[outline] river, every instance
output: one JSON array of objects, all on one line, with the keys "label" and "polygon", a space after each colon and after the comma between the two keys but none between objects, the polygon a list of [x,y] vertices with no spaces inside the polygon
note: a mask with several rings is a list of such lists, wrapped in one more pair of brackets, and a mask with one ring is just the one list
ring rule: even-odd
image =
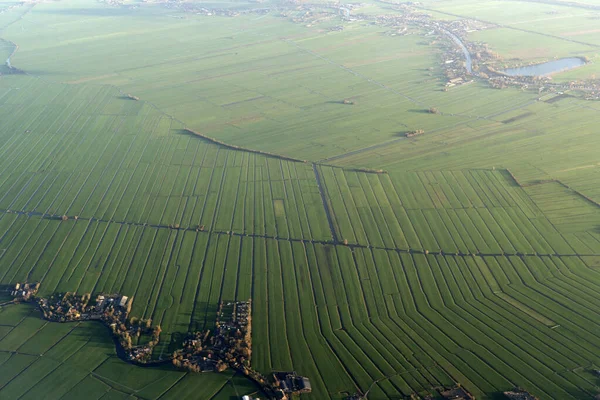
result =
[{"label": "river", "polygon": [[582,58],[574,57],[570,58],[565,58],[534,65],[516,68],[510,68],[500,72],[510,76],[546,76],[581,66],[587,64]]},{"label": "river", "polygon": [[442,31],[452,39],[461,49],[462,50],[465,57],[465,65],[468,73],[471,74],[473,73],[472,68],[472,61],[471,56],[467,48],[460,39],[460,38],[455,35],[452,33],[446,30],[442,29]]}]

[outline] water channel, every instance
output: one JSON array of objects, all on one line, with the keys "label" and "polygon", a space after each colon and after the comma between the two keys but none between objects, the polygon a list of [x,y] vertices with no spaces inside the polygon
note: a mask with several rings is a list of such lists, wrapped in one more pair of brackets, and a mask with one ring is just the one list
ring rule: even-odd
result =
[{"label": "water channel", "polygon": [[516,68],[510,68],[500,72],[510,76],[546,76],[578,67],[587,64],[582,58],[574,57],[570,58],[565,58],[528,66]]}]

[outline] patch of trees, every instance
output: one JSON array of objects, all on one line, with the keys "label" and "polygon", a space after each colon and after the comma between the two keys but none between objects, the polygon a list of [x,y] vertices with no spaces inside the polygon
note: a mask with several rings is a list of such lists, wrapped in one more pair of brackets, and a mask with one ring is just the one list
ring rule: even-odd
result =
[{"label": "patch of trees", "polygon": [[421,135],[425,133],[425,131],[421,129],[417,129],[417,130],[410,131],[405,134],[406,137],[413,137],[419,135]]}]

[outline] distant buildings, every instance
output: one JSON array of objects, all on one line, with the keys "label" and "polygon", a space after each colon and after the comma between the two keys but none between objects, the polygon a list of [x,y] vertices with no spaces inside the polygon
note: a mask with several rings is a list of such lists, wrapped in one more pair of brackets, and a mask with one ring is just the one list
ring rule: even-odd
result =
[{"label": "distant buildings", "polygon": [[284,393],[297,394],[306,393],[310,393],[312,389],[309,378],[300,376],[296,374],[293,370],[292,372],[275,372],[273,375],[275,386],[280,388]]},{"label": "distant buildings", "polygon": [[39,289],[40,283],[31,284],[29,283],[16,283],[13,290],[11,292],[11,296],[13,296],[16,301],[27,301],[31,299],[35,295]]},{"label": "distant buildings", "polygon": [[451,400],[475,400],[475,397],[472,395],[465,389],[460,386],[456,386],[455,388],[451,389],[441,392],[441,394],[444,399]]},{"label": "distant buildings", "polygon": [[528,392],[520,388],[516,388],[511,391],[507,391],[503,393],[506,398],[512,400],[537,400],[539,399]]}]

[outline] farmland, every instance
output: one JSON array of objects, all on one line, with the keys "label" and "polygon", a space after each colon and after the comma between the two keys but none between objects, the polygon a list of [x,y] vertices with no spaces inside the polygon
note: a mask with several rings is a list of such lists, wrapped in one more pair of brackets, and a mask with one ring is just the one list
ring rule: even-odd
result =
[{"label": "farmland", "polygon": [[[211,11],[154,3],[109,3],[68,0],[49,3],[0,3],[0,57],[12,58],[0,73],[0,285],[41,281],[40,297],[60,293],[120,293],[134,299],[130,315],[162,327],[152,360],[168,360],[189,333],[214,327],[219,302],[252,300],[252,367],[266,375],[274,371],[295,371],[310,378],[313,392],[306,399],[341,399],[358,392],[374,399],[434,395],[458,383],[479,399],[493,399],[518,385],[542,399],[589,399],[600,392],[600,384],[594,370],[600,368],[600,206],[598,102],[582,100],[575,91],[562,94],[512,88],[496,90],[483,80],[448,88],[439,63],[446,45],[440,38],[411,26],[408,35],[397,35],[387,22],[347,21],[330,4],[231,3],[202,5]],[[260,389],[236,371],[196,374],[165,365],[142,368],[119,359],[109,329],[96,322],[55,323],[44,320],[30,304],[0,305],[0,398],[5,399],[167,399],[174,398],[233,399]],[[519,15],[495,1],[424,2],[415,10],[448,20],[476,18],[499,26],[469,33],[470,40],[485,41],[497,54],[526,63],[570,55],[598,58],[598,33],[582,33],[578,44],[560,32],[588,30],[595,10],[518,1]],[[368,2],[351,15],[388,16],[409,11],[389,3]],[[594,75],[597,61],[556,76],[557,82]],[[405,133],[423,129],[424,134],[408,138]]]}]

